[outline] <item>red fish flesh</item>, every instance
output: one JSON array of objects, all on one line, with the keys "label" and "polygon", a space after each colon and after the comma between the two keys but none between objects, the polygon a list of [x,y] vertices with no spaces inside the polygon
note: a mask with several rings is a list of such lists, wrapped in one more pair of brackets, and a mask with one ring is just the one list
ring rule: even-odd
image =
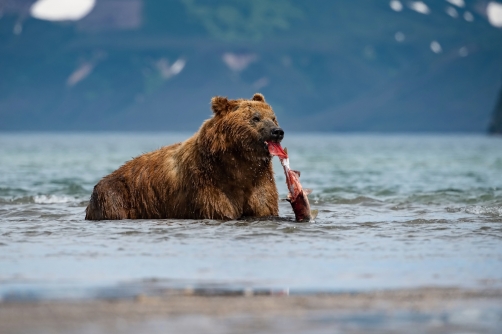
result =
[{"label": "red fish flesh", "polygon": [[317,210],[311,211],[307,195],[311,193],[311,189],[303,189],[299,181],[300,173],[299,171],[291,170],[289,164],[289,160],[287,150],[282,148],[280,144],[275,142],[269,142],[267,143],[270,154],[279,158],[284,170],[286,178],[286,182],[289,192],[287,200],[290,202],[296,217],[296,221],[305,222],[313,221],[317,214]]}]

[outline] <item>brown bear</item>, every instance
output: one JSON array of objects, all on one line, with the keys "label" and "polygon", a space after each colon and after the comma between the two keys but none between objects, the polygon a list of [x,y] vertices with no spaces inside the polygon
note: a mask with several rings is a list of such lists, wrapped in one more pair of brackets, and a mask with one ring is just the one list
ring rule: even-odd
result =
[{"label": "brown bear", "polygon": [[184,142],[167,146],[135,158],[104,178],[95,186],[86,211],[85,219],[90,220],[178,218],[183,219],[235,219],[245,216],[278,216],[278,195],[272,168],[272,158],[267,147],[267,142],[281,142],[285,133],[279,126],[273,110],[261,94],[257,93],[249,100],[244,99],[230,100],[224,97],[214,97],[211,102],[214,115],[203,123],[198,132]]}]

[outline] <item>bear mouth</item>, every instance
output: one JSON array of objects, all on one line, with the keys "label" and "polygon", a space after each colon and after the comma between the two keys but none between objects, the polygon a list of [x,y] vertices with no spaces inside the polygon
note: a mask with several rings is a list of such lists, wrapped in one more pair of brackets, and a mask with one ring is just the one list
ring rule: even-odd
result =
[{"label": "bear mouth", "polygon": [[270,140],[268,141],[264,141],[263,147],[266,152],[270,155],[271,155],[269,149],[269,142],[272,143],[272,142],[276,143],[280,143],[278,141]]}]

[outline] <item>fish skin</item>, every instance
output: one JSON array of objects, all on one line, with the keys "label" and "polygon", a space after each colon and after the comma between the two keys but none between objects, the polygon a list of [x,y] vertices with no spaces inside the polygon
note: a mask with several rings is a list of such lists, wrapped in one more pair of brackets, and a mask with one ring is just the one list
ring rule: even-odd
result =
[{"label": "fish skin", "polygon": [[289,201],[295,214],[296,221],[301,222],[309,222],[313,220],[317,214],[317,210],[311,211],[307,195],[312,191],[309,189],[303,189],[299,180],[300,172],[290,169],[288,155],[286,149],[283,149],[279,143],[271,142],[267,143],[270,154],[279,158],[284,170],[286,178],[286,182],[289,192],[287,200]]}]

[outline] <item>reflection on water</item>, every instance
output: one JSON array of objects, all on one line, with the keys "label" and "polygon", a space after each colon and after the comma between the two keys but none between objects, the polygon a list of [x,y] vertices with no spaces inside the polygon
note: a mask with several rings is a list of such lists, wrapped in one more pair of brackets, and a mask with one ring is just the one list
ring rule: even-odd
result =
[{"label": "reflection on water", "polygon": [[[0,140],[0,294],[4,297],[84,296],[95,293],[104,287],[130,287],[129,283],[155,279],[172,288],[203,287],[250,288],[292,292],[363,290],[425,286],[498,287],[502,286],[502,143],[500,139],[474,136],[424,136],[288,135],[283,143],[289,150],[292,168],[302,171],[302,185],[314,189],[310,204],[320,211],[315,223],[295,223],[289,202],[280,202],[280,218],[228,221],[154,220],[89,222],[83,220],[86,202],[94,185],[99,179],[132,157],[160,146],[185,139],[189,135],[99,134],[62,135],[2,134]],[[285,197],[287,190],[280,166],[276,160],[276,178],[281,196]]]}]

